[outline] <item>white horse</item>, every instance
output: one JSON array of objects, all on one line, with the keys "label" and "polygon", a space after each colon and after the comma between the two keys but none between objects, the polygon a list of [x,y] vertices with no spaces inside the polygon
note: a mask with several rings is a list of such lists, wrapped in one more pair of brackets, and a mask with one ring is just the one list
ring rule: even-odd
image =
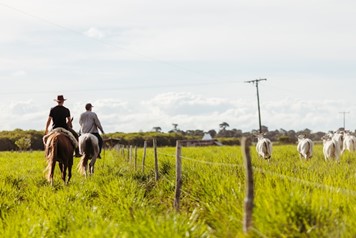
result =
[{"label": "white horse", "polygon": [[82,174],[86,176],[87,176],[88,172],[88,161],[91,160],[89,164],[89,173],[91,176],[94,172],[94,167],[97,157],[99,153],[99,143],[97,138],[95,135],[88,133],[83,133],[79,138],[79,150],[82,155],[81,159],[78,165],[78,171]]}]

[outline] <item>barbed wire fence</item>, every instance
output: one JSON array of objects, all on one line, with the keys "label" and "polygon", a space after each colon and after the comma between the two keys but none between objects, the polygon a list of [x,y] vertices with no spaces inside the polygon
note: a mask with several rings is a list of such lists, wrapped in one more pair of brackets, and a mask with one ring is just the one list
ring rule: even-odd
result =
[{"label": "barbed wire fence", "polygon": [[[182,171],[182,160],[194,162],[209,165],[229,167],[238,167],[245,170],[246,181],[245,188],[245,192],[246,196],[244,200],[243,212],[244,214],[242,224],[244,233],[254,232],[257,235],[261,237],[266,237],[252,225],[253,210],[254,202],[254,187],[253,176],[254,172],[265,174],[284,180],[308,186],[325,190],[333,193],[337,193],[346,196],[351,196],[356,197],[356,191],[309,181],[281,174],[254,166],[252,166],[250,153],[249,149],[251,145],[251,140],[248,138],[242,138],[241,143],[241,150],[244,160],[244,164],[228,163],[214,162],[195,159],[187,157],[182,155],[182,146],[189,144],[189,140],[176,140],[176,154],[159,153],[157,147],[157,141],[153,139],[153,146],[154,166],[155,180],[163,179],[167,182],[172,184],[175,188],[175,191],[173,201],[173,207],[178,213],[180,210],[180,203],[181,193],[183,193],[196,201],[201,201],[183,188]],[[175,158],[175,180],[174,184],[164,176],[159,176],[159,162],[158,157],[159,155],[168,157]],[[118,151],[118,154],[127,159],[128,162],[132,163],[132,157],[134,157],[134,169],[137,170],[137,164],[138,150],[136,145],[133,154],[132,151],[132,146],[119,145],[115,147]],[[142,162],[142,172],[145,171],[147,155],[147,141],[144,140]]]}]

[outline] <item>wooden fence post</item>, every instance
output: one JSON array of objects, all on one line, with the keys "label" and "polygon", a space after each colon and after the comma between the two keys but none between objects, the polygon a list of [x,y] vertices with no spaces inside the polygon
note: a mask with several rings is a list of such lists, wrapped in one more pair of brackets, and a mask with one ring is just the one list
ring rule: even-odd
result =
[{"label": "wooden fence post", "polygon": [[116,147],[118,154],[120,154],[120,145],[119,143]]},{"label": "wooden fence post", "polygon": [[142,162],[142,172],[144,173],[145,164],[146,152],[147,145],[147,141],[144,141],[143,155]]},{"label": "wooden fence post", "polygon": [[135,146],[135,150],[134,163],[134,169],[136,172],[137,168],[137,149],[138,151],[137,146]]},{"label": "wooden fence post", "polygon": [[129,148],[129,163],[133,162],[132,161],[132,145],[130,145]]},{"label": "wooden fence post", "polygon": [[130,159],[130,145],[127,145],[127,160],[129,163]]},{"label": "wooden fence post", "polygon": [[181,144],[179,140],[177,140],[176,143],[176,184],[175,193],[174,206],[177,212],[179,211],[180,207],[180,197],[182,182],[182,173],[181,154]]},{"label": "wooden fence post", "polygon": [[251,159],[249,147],[250,147],[251,143],[250,139],[243,137],[241,140],[241,147],[244,158],[246,171],[246,194],[244,202],[244,212],[243,229],[244,233],[248,233],[250,228],[252,227],[252,221],[253,209],[254,203],[253,205],[254,195],[254,186],[253,175]]},{"label": "wooden fence post", "polygon": [[156,139],[153,139],[154,154],[155,170],[155,180],[157,181],[159,178],[159,174],[158,170],[159,170],[158,166],[158,162],[157,147],[157,143]]}]

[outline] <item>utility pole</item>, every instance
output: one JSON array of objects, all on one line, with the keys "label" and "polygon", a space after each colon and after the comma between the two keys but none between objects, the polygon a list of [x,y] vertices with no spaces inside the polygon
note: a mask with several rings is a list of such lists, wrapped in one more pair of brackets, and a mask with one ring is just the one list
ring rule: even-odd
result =
[{"label": "utility pole", "polygon": [[259,95],[258,84],[259,82],[265,80],[265,81],[268,79],[255,79],[257,80],[244,81],[247,83],[252,83],[256,85],[257,95],[258,112],[259,120],[259,132],[262,133],[261,117],[260,110]]},{"label": "utility pole", "polygon": [[351,113],[349,112],[344,111],[342,112],[338,112],[342,114],[343,114],[343,126],[344,130],[346,130],[345,123],[345,114],[347,113]]}]

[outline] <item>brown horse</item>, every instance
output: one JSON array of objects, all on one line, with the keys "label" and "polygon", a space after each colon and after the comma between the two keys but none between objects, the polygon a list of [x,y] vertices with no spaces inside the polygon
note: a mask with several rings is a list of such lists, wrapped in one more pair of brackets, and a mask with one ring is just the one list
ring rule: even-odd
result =
[{"label": "brown horse", "polygon": [[[61,172],[61,177],[65,184],[68,184],[70,180],[72,175],[73,157],[74,150],[76,146],[76,142],[75,139],[70,132],[62,128],[57,128],[53,130],[47,135],[43,139],[45,146],[45,153],[47,160],[48,164],[46,170],[48,170],[47,179],[53,186],[53,179],[55,166],[57,161],[58,161]],[[67,169],[68,171],[68,178],[66,181]]]},{"label": "brown horse", "polygon": [[97,157],[99,153],[99,143],[97,137],[94,135],[89,133],[85,133],[79,136],[79,148],[80,152],[82,155],[82,157],[78,165],[78,171],[86,177],[88,172],[88,163],[90,159],[89,168],[89,173],[91,176],[94,172],[94,167]]}]

